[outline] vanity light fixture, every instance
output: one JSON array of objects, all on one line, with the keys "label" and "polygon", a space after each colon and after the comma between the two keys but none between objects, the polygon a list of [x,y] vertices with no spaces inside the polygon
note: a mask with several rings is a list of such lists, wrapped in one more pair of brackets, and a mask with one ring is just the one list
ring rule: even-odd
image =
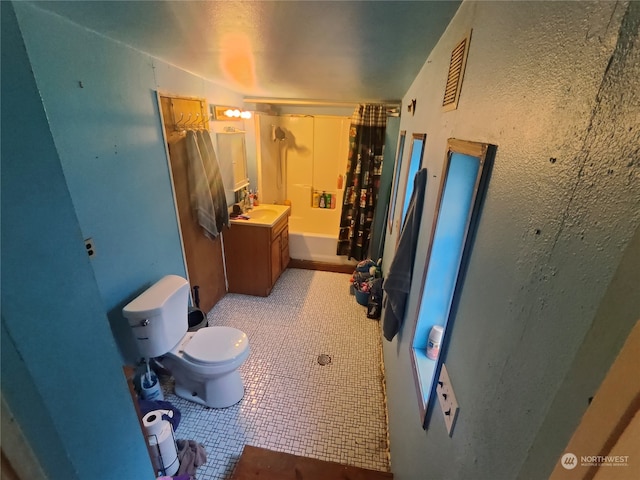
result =
[{"label": "vanity light fixture", "polygon": [[216,120],[237,120],[250,119],[252,116],[251,112],[242,110],[236,107],[226,106],[217,106],[211,105],[210,107],[212,111],[213,118]]}]

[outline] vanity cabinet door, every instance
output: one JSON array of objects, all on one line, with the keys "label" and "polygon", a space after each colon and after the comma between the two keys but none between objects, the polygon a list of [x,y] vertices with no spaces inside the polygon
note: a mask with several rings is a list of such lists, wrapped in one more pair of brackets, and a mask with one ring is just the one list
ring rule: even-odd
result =
[{"label": "vanity cabinet door", "polygon": [[288,264],[288,259],[285,263],[283,256],[283,250],[286,246],[288,253],[288,217],[286,215],[276,223],[272,229],[271,260],[272,286],[276,282],[279,277]]},{"label": "vanity cabinet door", "polygon": [[271,247],[271,286],[273,286],[279,277],[282,271],[281,258],[281,236],[277,236],[272,242]]},{"label": "vanity cabinet door", "polygon": [[287,227],[282,231],[281,238],[281,267],[283,272],[287,268],[290,260],[289,253],[288,229],[288,224]]},{"label": "vanity cabinet door", "polygon": [[224,232],[224,245],[228,286],[228,292],[260,296],[266,296],[270,293],[271,287],[270,251],[271,240],[269,228],[244,225],[232,224],[230,229]]},{"label": "vanity cabinet door", "polygon": [[282,273],[287,267],[290,262],[288,240],[288,224],[286,217],[285,220],[281,225],[275,227],[272,231],[271,256],[271,288],[272,288]]}]

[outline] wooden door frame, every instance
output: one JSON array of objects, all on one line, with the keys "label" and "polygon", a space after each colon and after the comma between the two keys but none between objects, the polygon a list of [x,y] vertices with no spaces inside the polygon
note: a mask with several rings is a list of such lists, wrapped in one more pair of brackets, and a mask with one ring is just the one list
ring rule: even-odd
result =
[{"label": "wooden door frame", "polygon": [[2,478],[22,480],[48,480],[38,460],[3,395],[0,392],[1,412],[0,411],[2,436],[1,455],[2,458],[0,476]]},{"label": "wooden door frame", "polygon": [[[172,188],[171,190],[177,227],[178,227],[179,237],[184,268],[186,273],[187,280],[191,286],[188,268],[182,230],[179,217],[178,204],[175,192],[174,181],[168,144],[168,139],[165,128],[165,120],[162,107],[161,98],[163,96],[170,97],[174,95],[156,90],[156,102],[159,114],[161,131],[166,160]],[[190,287],[189,292],[192,306],[194,301]],[[225,272],[225,280],[226,278],[226,270]]]},{"label": "wooden door frame", "polygon": [[[590,480],[611,472],[611,478],[637,478],[636,474],[640,470],[637,451],[612,453],[613,449],[626,430],[632,428],[632,421],[640,410],[640,381],[637,376],[638,362],[640,355],[640,320],[638,320],[628,336],[618,355],[601,384],[566,447],[560,454],[549,480]],[[583,456],[609,456],[629,456],[629,466],[600,466],[597,461],[594,465],[581,465]],[[570,463],[566,461],[567,454],[574,457],[569,459]],[[568,466],[562,466],[565,461]],[[621,477],[620,474],[629,474]]]}]

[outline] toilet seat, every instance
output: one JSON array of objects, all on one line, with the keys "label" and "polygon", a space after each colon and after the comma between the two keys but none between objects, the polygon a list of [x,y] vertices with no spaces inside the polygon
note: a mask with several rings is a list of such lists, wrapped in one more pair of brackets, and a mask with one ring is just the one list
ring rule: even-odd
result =
[{"label": "toilet seat", "polygon": [[220,365],[234,362],[248,350],[248,339],[245,333],[235,328],[222,326],[216,326],[214,327],[206,327],[196,331],[188,342],[183,347],[183,354],[186,359],[193,363],[201,365]]}]

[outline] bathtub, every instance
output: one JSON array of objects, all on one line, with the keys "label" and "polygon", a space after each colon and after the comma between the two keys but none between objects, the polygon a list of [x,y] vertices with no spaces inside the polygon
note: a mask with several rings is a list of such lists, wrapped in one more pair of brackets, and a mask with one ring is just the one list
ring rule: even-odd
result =
[{"label": "bathtub", "polygon": [[352,266],[358,263],[354,260],[349,260],[344,256],[340,256],[336,255],[337,248],[338,228],[337,223],[335,227],[335,233],[325,233],[321,232],[318,224],[309,224],[308,219],[294,216],[289,217],[289,252],[291,259],[317,262],[334,265],[344,265]]}]

